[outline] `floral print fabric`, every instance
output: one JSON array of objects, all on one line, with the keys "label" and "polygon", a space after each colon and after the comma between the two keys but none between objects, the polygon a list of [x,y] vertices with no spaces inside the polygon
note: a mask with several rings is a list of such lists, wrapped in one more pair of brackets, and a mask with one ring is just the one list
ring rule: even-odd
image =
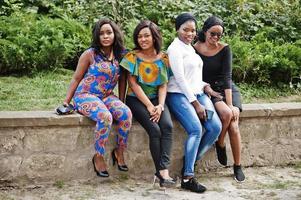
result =
[{"label": "floral print fabric", "polygon": [[96,121],[95,136],[95,151],[101,155],[105,155],[105,145],[107,142],[110,131],[111,131],[113,119],[117,121],[118,125],[117,144],[119,148],[126,148],[127,140],[132,121],[132,114],[129,108],[113,94],[113,90],[117,83],[120,74],[120,70],[118,61],[114,59],[113,62],[106,62],[101,55],[95,55],[93,49],[89,49],[88,51],[93,51],[94,57],[94,62],[89,67],[84,77],[77,88],[73,99],[76,109],[82,114],[88,117],[94,121]]},{"label": "floral print fabric", "polygon": [[118,81],[118,79],[120,75],[120,69],[118,61],[115,58],[112,62],[105,62],[103,57],[99,54],[100,55],[95,55],[93,49],[89,49],[89,51],[93,51],[92,54],[94,54],[94,63],[90,65],[84,77],[78,86],[76,90],[75,94],[84,93],[89,92],[87,93],[93,94],[101,98],[109,95],[113,93],[113,89],[114,89]]}]

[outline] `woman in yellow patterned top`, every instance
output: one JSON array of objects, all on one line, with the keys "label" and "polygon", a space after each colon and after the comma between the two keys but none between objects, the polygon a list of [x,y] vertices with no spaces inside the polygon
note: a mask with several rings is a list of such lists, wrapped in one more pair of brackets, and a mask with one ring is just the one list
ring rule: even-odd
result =
[{"label": "woman in yellow patterned top", "polygon": [[156,24],[148,20],[144,20],[139,23],[135,29],[133,34],[135,46],[134,50],[127,53],[121,62],[120,65],[128,71],[128,78],[129,86],[127,94],[126,103],[132,111],[133,115],[146,131],[149,136],[149,141],[150,151],[156,168],[155,178],[160,179],[160,186],[163,187],[175,185],[175,180],[170,177],[169,174],[168,168],[170,164],[170,156],[172,144],[172,131],[173,125],[168,108],[165,104],[165,100],[167,91],[167,84],[171,71],[169,67],[168,57],[166,53],[161,52],[162,38],[159,29]]}]

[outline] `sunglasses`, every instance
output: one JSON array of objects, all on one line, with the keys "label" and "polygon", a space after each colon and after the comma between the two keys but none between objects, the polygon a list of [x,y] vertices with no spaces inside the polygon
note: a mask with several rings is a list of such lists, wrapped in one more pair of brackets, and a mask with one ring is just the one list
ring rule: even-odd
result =
[{"label": "sunglasses", "polygon": [[218,32],[209,32],[211,37],[218,36],[216,37],[221,38],[222,37],[222,33]]}]

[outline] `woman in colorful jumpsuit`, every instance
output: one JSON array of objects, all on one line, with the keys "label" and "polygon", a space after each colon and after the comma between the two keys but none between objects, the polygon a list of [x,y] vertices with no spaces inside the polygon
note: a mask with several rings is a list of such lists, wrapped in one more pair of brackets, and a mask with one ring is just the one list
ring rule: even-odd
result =
[{"label": "woman in colorful jumpsuit", "polygon": [[[91,119],[96,122],[95,135],[95,154],[92,159],[93,165],[97,176],[104,177],[109,177],[106,164],[104,160],[105,148],[112,125],[113,119],[117,121],[118,125],[117,144],[116,148],[112,151],[111,155],[113,160],[113,164],[117,163],[118,169],[122,171],[128,171],[128,167],[125,163],[123,154],[126,148],[128,135],[132,121],[132,114],[129,108],[123,103],[125,92],[126,82],[126,78],[119,65],[124,50],[122,34],[117,25],[109,19],[100,19],[94,26],[92,33],[92,41],[91,48],[87,49],[80,57],[77,67],[72,79],[63,105],[68,105],[72,98],[78,112]],[[119,88],[119,98],[114,95],[113,90],[118,82]]]},{"label": "woman in colorful jumpsuit", "polygon": [[[184,152],[184,161],[183,165],[181,187],[194,192],[201,193],[205,191],[206,187],[200,184],[194,177],[194,166],[197,158],[201,159],[204,155],[217,139],[221,130],[221,123],[213,105],[208,96],[215,96],[219,97],[220,95],[212,90],[209,84],[202,81],[202,71],[203,63],[201,58],[196,53],[191,44],[196,35],[196,21],[193,15],[189,13],[181,13],[176,19],[176,26],[177,36],[168,48],[167,52],[169,57],[170,64],[173,75],[170,79],[168,86],[167,104],[171,112],[184,128],[188,135],[185,143]],[[204,125],[205,132],[202,131]]]},{"label": "woman in colorful jumpsuit", "polygon": [[215,16],[211,16],[205,21],[202,29],[198,34],[198,41],[194,46],[204,63],[203,74],[203,79],[211,85],[214,90],[222,94],[223,98],[222,99],[214,98],[211,99],[222,121],[222,130],[217,142],[215,143],[218,160],[222,165],[227,166],[227,159],[225,142],[225,138],[227,131],[229,134],[230,141],[234,162],[234,179],[238,182],[242,182],[246,179],[241,167],[241,138],[239,128],[239,113],[242,111],[241,98],[240,92],[232,81],[232,54],[229,45],[220,43],[220,40],[224,31],[223,21]]},{"label": "woman in colorful jumpsuit", "polygon": [[135,45],[135,49],[127,54],[125,56],[121,62],[120,65],[128,71],[128,78],[129,86],[126,99],[126,103],[132,111],[135,118],[143,127],[149,136],[149,144],[150,150],[156,170],[155,177],[159,178],[161,187],[166,187],[175,185],[175,181],[169,175],[168,168],[170,164],[170,156],[172,144],[172,130],[173,126],[169,111],[165,103],[167,84],[169,76],[169,65],[167,55],[161,51],[162,37],[156,24],[148,20],[144,20],[137,25],[134,31],[133,37]]}]

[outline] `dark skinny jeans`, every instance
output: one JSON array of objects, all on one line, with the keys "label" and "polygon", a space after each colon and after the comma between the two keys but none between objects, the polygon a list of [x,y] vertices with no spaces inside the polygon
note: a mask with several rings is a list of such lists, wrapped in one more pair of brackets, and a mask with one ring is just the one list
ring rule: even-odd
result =
[{"label": "dark skinny jeans", "polygon": [[[130,96],[126,96],[126,103],[131,110],[135,119],[139,122],[146,131],[149,137],[149,146],[153,161],[155,165],[156,171],[163,170],[168,168],[170,164],[170,157],[172,145],[172,133],[173,125],[168,107],[164,104],[164,110],[161,115],[161,117],[158,123],[152,122],[150,119],[150,115],[146,107],[138,98]],[[158,97],[150,100],[155,106],[158,105]]]}]

